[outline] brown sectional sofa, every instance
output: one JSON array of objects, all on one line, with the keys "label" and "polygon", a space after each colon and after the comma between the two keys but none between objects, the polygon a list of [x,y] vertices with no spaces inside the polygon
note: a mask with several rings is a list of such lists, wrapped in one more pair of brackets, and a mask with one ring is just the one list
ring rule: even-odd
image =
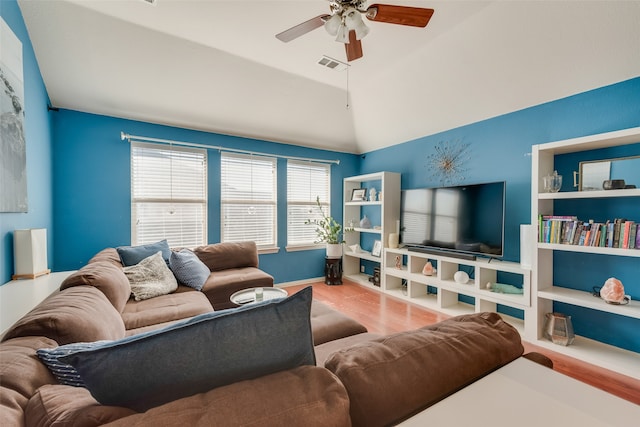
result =
[{"label": "brown sectional sofa", "polygon": [[177,292],[148,300],[148,306],[129,299],[122,304],[122,292],[113,286],[120,282],[111,268],[101,264],[94,271],[88,267],[95,263],[110,263],[120,269],[112,251],[106,250],[95,256],[85,270],[96,274],[83,276],[84,283],[68,284],[80,281],[78,276],[70,278],[62,291],[51,296],[17,322],[5,335],[0,346],[0,425],[15,426],[148,426],[233,426],[238,425],[373,426],[393,424],[429,406],[470,383],[522,355],[523,351],[518,332],[493,313],[460,316],[428,327],[383,337],[368,333],[364,326],[318,301],[313,301],[309,315],[317,366],[300,366],[252,379],[233,383],[169,402],[140,413],[128,408],[100,405],[86,388],[59,384],[35,353],[37,349],[50,348],[69,343],[119,339],[175,323],[182,316],[188,317],[212,310],[209,298],[198,292]]},{"label": "brown sectional sofa", "polygon": [[[209,300],[215,310],[236,307],[230,301],[230,297],[235,291],[253,287],[272,287],[274,278],[270,275],[259,269],[259,261],[257,248],[255,242],[231,242],[212,244],[198,247],[192,250],[202,262],[208,267],[211,272],[201,291]],[[108,263],[122,268],[121,260],[115,248],[107,248],[97,254],[89,260],[89,264],[98,263]],[[179,286],[175,293],[191,292],[195,289],[185,286]]]}]

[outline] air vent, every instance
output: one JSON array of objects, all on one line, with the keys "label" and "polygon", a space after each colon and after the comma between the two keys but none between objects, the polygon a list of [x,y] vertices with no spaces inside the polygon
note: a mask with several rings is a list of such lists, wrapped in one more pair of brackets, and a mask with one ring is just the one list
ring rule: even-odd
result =
[{"label": "air vent", "polygon": [[342,71],[346,70],[349,66],[349,65],[345,63],[327,56],[323,55],[321,59],[318,62],[318,64],[327,68],[331,69],[335,71]]}]

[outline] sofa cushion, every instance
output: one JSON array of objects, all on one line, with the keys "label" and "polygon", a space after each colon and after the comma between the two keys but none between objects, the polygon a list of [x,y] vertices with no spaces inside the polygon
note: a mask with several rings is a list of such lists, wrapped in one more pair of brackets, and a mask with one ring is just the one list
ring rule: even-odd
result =
[{"label": "sofa cushion", "polygon": [[87,351],[81,351],[59,358],[75,367],[96,400],[107,405],[123,406],[140,411],[183,397],[235,382],[250,379],[302,365],[315,364],[309,316],[313,288],[308,287],[290,297],[197,316],[189,320],[158,331],[133,336]]},{"label": "sofa cushion", "polygon": [[40,361],[35,353],[38,348],[49,347],[56,347],[57,343],[49,338],[35,337],[23,337],[11,339],[0,344],[0,426],[24,426],[24,410],[29,399],[38,388],[46,384],[55,384],[55,378]]},{"label": "sofa cushion", "polygon": [[77,387],[84,387],[84,383],[80,377],[79,373],[70,365],[62,362],[57,358],[81,350],[90,349],[109,341],[96,341],[87,343],[85,342],[68,344],[52,348],[39,348],[36,353],[40,359],[47,367],[54,376],[59,384]]},{"label": "sofa cushion", "polygon": [[130,266],[135,265],[144,259],[154,254],[159,251],[161,252],[163,258],[168,266],[171,250],[166,239],[155,243],[135,246],[121,246],[116,248],[122,263],[125,266]]},{"label": "sofa cushion", "polygon": [[143,414],[137,414],[114,422],[110,427],[183,426],[196,427],[225,426],[248,426],[275,427],[304,425],[305,427],[350,426],[348,397],[341,383],[327,369],[311,366],[303,366],[251,380],[238,382],[203,393],[177,400],[149,410]]},{"label": "sofa cushion", "polygon": [[252,267],[245,267],[243,268],[231,268],[226,270],[216,271],[212,272],[206,282],[202,290],[211,303],[215,310],[219,310],[236,307],[236,305],[230,301],[230,296],[237,291],[244,289],[255,287],[273,287],[273,277],[258,268]]},{"label": "sofa cushion", "polygon": [[96,261],[86,265],[66,278],[60,286],[60,291],[75,286],[80,286],[85,285],[95,287],[104,293],[114,307],[121,313],[131,294],[131,287],[129,281],[125,275],[122,268],[108,261]]},{"label": "sofa cushion", "polygon": [[390,425],[429,406],[522,355],[523,349],[520,336],[516,329],[502,320],[497,313],[481,313],[455,317],[436,324],[412,331],[403,332],[357,345],[333,353],[324,365],[338,376],[349,394],[351,418],[354,426]]},{"label": "sofa cushion", "polygon": [[172,251],[170,258],[170,268],[180,283],[200,291],[210,274],[209,268],[191,251],[187,249],[183,249],[178,252]]},{"label": "sofa cushion", "polygon": [[43,336],[52,339],[61,345],[77,342],[88,342],[102,340],[115,340],[125,337],[125,328],[120,314],[101,291],[91,286],[76,286],[54,294],[49,297],[24,316],[6,332],[3,340],[21,336]]},{"label": "sofa cushion", "polygon": [[381,335],[369,333],[362,333],[356,334],[323,343],[314,347],[316,358],[316,365],[324,367],[326,361],[334,352],[346,349],[354,345],[370,341],[381,338]]},{"label": "sofa cushion", "polygon": [[258,254],[255,242],[249,241],[247,242],[228,242],[206,245],[195,248],[194,252],[203,263],[212,271],[217,271],[235,268],[250,267],[258,268]]},{"label": "sofa cushion", "polygon": [[170,321],[186,319],[201,314],[212,312],[213,308],[205,296],[198,292],[192,291],[193,292],[174,293],[140,301],[130,300],[121,314],[126,330],[130,330],[158,324]]},{"label": "sofa cushion", "polygon": [[153,298],[161,295],[165,295],[176,290],[178,285],[175,277],[165,262],[160,251],[142,260],[135,265],[124,268],[124,272],[131,286],[131,291],[137,301]]},{"label": "sofa cushion", "polygon": [[123,267],[122,260],[121,262],[120,256],[115,248],[105,248],[93,256],[87,263],[100,262],[108,262],[113,264],[119,267]]},{"label": "sofa cushion", "polygon": [[51,426],[62,427],[96,427],[136,413],[132,410],[127,408],[101,405],[94,399],[86,388],[61,385],[55,385],[46,385],[38,389],[29,400],[25,409],[25,422],[30,427],[47,427]]},{"label": "sofa cushion", "polygon": [[366,327],[353,319],[319,301],[314,300],[312,304],[311,313],[311,322],[314,340],[314,345],[317,345],[349,336],[367,332]]}]

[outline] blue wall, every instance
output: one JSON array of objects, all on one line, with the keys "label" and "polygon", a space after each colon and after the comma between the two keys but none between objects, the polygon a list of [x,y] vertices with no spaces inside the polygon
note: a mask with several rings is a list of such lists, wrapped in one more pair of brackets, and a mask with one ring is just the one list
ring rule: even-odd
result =
[{"label": "blue wall", "polygon": [[[181,129],[65,110],[54,113],[47,113],[48,97],[21,14],[15,0],[0,0],[0,14],[23,43],[24,60],[29,214],[0,213],[0,284],[8,281],[13,271],[13,229],[43,227],[49,230],[49,264],[57,271],[80,268],[100,248],[130,243],[130,172],[129,145],[121,140],[119,132],[237,148],[274,154],[341,160],[340,166],[332,166],[332,214],[341,221],[342,177],[383,170],[401,172],[403,189],[441,185],[429,168],[428,157],[439,142],[458,141],[468,145],[469,160],[465,164],[464,178],[459,184],[505,180],[507,184],[505,243],[505,260],[519,260],[519,224],[530,222],[531,145],[556,140],[640,126],[640,78],[634,79],[386,148],[368,153],[364,157]],[[286,233],[284,162],[279,162],[279,211],[278,234],[280,253],[261,255],[260,266],[275,276],[278,283],[322,276],[324,250],[285,253]],[[640,351],[639,321],[630,319],[614,319],[606,314],[556,304],[556,309],[574,315],[574,327],[578,333]],[[220,234],[218,189],[220,181],[217,151],[209,151],[209,242],[219,241]],[[622,276],[636,278],[638,262],[631,260],[615,266]],[[640,298],[639,283],[629,280],[627,289],[634,299]],[[572,258],[562,264],[576,266],[589,262],[588,257]],[[566,186],[570,180],[570,172],[564,172]],[[603,262],[601,257],[591,263]]]},{"label": "blue wall", "polygon": [[24,78],[25,114],[24,124],[26,141],[28,213],[0,213],[0,285],[10,280],[13,270],[13,233],[14,229],[39,228],[46,228],[48,232],[48,252],[49,266],[54,266],[55,258],[52,248],[55,235],[52,225],[52,120],[47,108],[49,100],[18,4],[13,0],[0,0],[0,15],[19,39],[22,44]]},{"label": "blue wall", "polygon": [[[333,160],[340,159],[340,165],[332,165],[332,214],[338,221],[342,220],[342,181],[344,177],[358,174],[359,157],[354,155],[188,130],[65,110],[61,110],[54,115],[54,198],[56,202],[54,210],[54,226],[57,236],[54,249],[56,256],[55,270],[71,270],[80,268],[90,257],[103,248],[130,244],[131,217],[130,196],[130,144],[120,138],[121,131],[130,134],[261,152],[271,154]],[[287,282],[323,276],[324,250],[316,250],[287,253],[284,248],[286,244],[286,161],[278,161],[278,243],[281,249],[277,254],[260,255],[260,267],[275,276],[277,283]],[[208,150],[209,167],[208,180],[209,199],[208,242],[220,242],[220,153],[216,150]]]},{"label": "blue wall", "polygon": [[[467,145],[468,160],[462,165],[465,170],[463,180],[458,180],[454,184],[487,182],[505,180],[507,184],[505,238],[505,260],[519,260],[519,224],[530,224],[531,194],[531,145],[586,135],[640,126],[640,77],[631,80],[461,127],[391,147],[367,153],[361,165],[362,173],[386,170],[402,173],[402,189],[441,186],[437,176],[433,176],[428,159],[439,143],[457,141]],[[571,175],[568,171],[563,184],[570,185]]]},{"label": "blue wall", "polygon": [[[464,179],[455,183],[472,183],[505,180],[507,184],[505,238],[505,260],[519,260],[519,223],[530,223],[531,195],[530,187],[531,165],[531,145],[564,139],[640,126],[640,77],[616,84],[433,135],[395,146],[368,153],[362,163],[362,174],[383,169],[402,172],[402,188],[430,187],[441,185],[429,170],[427,157],[434,151],[434,146],[443,141],[457,141],[468,144],[469,160],[465,162]],[[626,292],[635,300],[640,299],[640,283],[637,279],[640,266],[638,258],[620,259],[616,257],[561,253],[554,257],[555,275],[558,282],[568,287],[589,291],[595,286],[601,287],[610,274],[623,280]],[[640,321],[564,304],[555,303],[554,309],[572,316],[576,333],[638,352],[640,352]],[[637,200],[625,200],[614,203],[594,203],[570,201],[568,208],[560,201],[556,203],[555,212],[566,215],[577,215],[582,219],[595,218],[600,221],[620,217],[640,221],[640,209]],[[608,156],[600,152],[563,156],[556,160],[556,168],[564,177],[562,191],[570,191],[572,186],[572,171],[578,169],[578,162],[582,160],[617,157],[640,154],[637,144],[632,146],[610,150]]]}]

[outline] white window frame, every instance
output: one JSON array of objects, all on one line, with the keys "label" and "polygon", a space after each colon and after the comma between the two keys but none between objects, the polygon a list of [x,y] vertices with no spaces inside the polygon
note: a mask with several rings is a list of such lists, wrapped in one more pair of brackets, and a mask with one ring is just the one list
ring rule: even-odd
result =
[{"label": "white window frame", "polygon": [[[207,150],[187,147],[180,147],[138,142],[131,142],[131,245],[149,244],[166,238],[170,247],[193,247],[207,244],[208,199],[207,180]],[[176,223],[174,214],[184,212],[182,221]],[[144,209],[148,210],[146,220],[140,211]],[[142,230],[146,225],[147,231]]]},{"label": "white window frame", "polygon": [[[322,216],[318,208],[316,199],[320,195],[320,204],[324,213],[330,216],[331,208],[331,165],[326,163],[307,161],[303,161],[288,159],[287,164],[287,251],[295,251],[324,248],[325,243],[315,243],[317,238],[315,225],[304,225],[304,221],[308,219],[321,219]],[[295,233],[293,227],[308,227],[308,240],[291,240]],[[300,212],[300,207],[308,213],[303,219],[297,216],[292,211]],[[320,182],[318,171],[321,176],[324,172],[324,182]],[[307,188],[299,187],[302,182]]]},{"label": "white window frame", "polygon": [[[221,152],[221,223],[221,242],[255,241],[260,253],[277,252],[277,220],[278,216],[277,195],[277,158],[263,155],[232,153],[234,152]],[[236,207],[245,206],[247,214],[251,215],[261,209],[270,208],[272,213],[271,221],[262,222],[266,236],[259,236],[257,230],[252,230],[251,227],[237,228],[232,232],[237,235],[233,236],[231,231],[227,232],[226,229],[233,227],[232,222],[238,220],[227,216],[227,209],[232,209],[232,204]],[[232,180],[243,180],[244,189],[234,184]],[[248,195],[245,197],[239,197],[243,191]],[[236,226],[244,224],[240,222],[234,225]]]}]

